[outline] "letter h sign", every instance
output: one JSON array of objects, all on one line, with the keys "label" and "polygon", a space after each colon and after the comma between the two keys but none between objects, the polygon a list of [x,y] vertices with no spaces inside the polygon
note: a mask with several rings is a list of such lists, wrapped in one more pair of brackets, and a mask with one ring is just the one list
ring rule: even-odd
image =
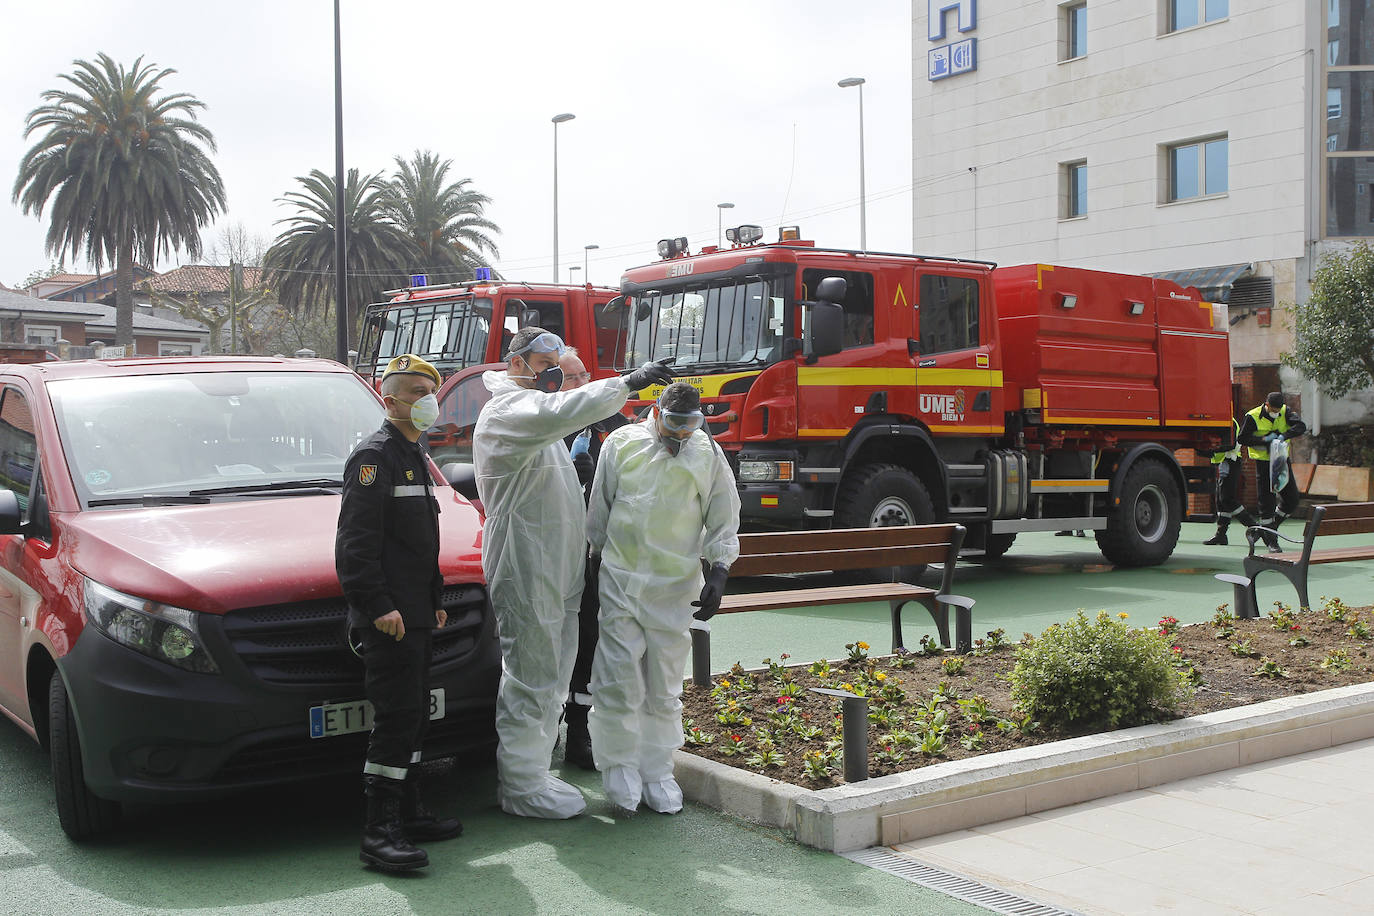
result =
[{"label": "letter h sign", "polygon": [[944,18],[947,11],[957,10],[957,30],[962,33],[973,31],[976,24],[976,0],[928,0],[928,40],[937,41],[945,38]]}]

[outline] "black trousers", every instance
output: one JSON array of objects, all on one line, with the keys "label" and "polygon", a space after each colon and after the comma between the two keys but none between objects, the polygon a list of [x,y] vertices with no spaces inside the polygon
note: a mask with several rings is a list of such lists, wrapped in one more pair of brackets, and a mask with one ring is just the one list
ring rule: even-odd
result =
[{"label": "black trousers", "polygon": [[1219,518],[1229,518],[1242,506],[1237,496],[1241,473],[1241,460],[1225,461],[1217,465],[1218,478],[1216,488],[1216,504]]},{"label": "black trousers", "polygon": [[[599,634],[598,618],[600,605],[599,594],[599,583],[592,571],[590,559],[586,566],[584,587],[579,612],[579,641],[570,683],[570,697],[575,698],[579,695],[588,696],[591,671]],[[580,705],[590,705],[585,701]]]},{"label": "black trousers", "polygon": [[408,628],[400,641],[371,627],[361,631],[365,666],[365,694],[374,707],[374,719],[368,747],[366,772],[376,772],[378,767],[390,769],[377,773],[392,778],[403,778],[428,729],[430,713],[430,666],[432,643],[432,628]]},{"label": "black trousers", "polygon": [[1277,496],[1271,487],[1270,467],[1268,460],[1256,460],[1256,478],[1260,515],[1264,518],[1273,518],[1277,504],[1286,516],[1290,516],[1297,507],[1300,497],[1290,462],[1288,480]]}]

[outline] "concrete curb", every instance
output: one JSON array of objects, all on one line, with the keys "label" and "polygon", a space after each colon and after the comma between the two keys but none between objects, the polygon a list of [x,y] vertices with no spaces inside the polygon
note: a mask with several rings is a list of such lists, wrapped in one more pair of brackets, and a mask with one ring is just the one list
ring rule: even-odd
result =
[{"label": "concrete curb", "polygon": [[750,821],[787,830],[804,844],[835,852],[899,843],[1275,758],[1374,737],[1374,682],[1283,698],[1179,720],[1061,741],[932,765],[917,770],[821,790],[809,790],[679,751],[675,755],[675,774],[687,798]]}]

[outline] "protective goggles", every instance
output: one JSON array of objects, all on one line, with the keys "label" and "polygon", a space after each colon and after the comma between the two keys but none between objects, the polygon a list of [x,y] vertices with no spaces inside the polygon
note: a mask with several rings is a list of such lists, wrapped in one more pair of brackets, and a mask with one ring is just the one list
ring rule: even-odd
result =
[{"label": "protective goggles", "polygon": [[692,432],[702,427],[704,423],[704,416],[701,411],[683,412],[667,411],[659,408],[659,416],[665,430],[672,432]]},{"label": "protective goggles", "polygon": [[519,349],[513,349],[509,352],[508,356],[518,356],[530,353],[555,353],[561,356],[565,349],[564,343],[557,335],[550,332],[546,332],[539,335]]}]

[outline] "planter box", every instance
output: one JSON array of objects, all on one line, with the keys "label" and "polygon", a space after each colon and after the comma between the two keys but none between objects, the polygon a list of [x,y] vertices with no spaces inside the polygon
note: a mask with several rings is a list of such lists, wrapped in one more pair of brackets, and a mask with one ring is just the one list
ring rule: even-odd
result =
[{"label": "planter box", "polygon": [[1374,469],[1359,467],[1344,467],[1340,469],[1337,497],[1341,502],[1367,502],[1374,498]]},{"label": "planter box", "polygon": [[1341,472],[1348,469],[1340,466],[1318,465],[1313,475],[1307,491],[1308,496],[1336,498],[1340,491]]},{"label": "planter box", "polygon": [[834,852],[900,843],[1261,761],[1374,737],[1374,684],[1359,684],[1210,713],[1200,716],[942,763],[898,774],[821,790],[808,790],[679,751],[675,756],[676,776],[687,797],[741,818],[790,831],[799,842]]}]

